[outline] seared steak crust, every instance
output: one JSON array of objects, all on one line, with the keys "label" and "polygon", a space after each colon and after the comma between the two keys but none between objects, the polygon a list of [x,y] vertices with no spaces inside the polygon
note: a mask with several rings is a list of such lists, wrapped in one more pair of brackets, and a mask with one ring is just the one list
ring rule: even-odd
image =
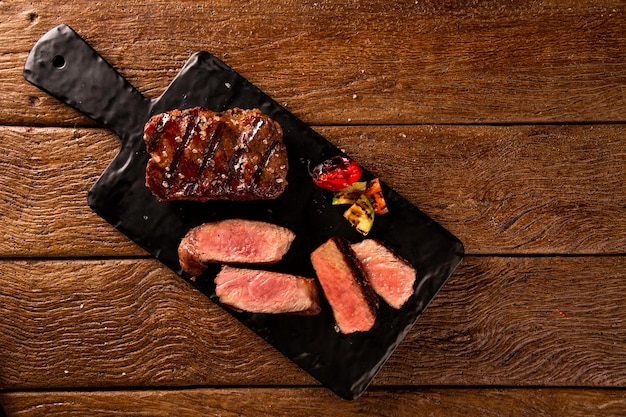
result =
[{"label": "seared steak crust", "polygon": [[146,184],[159,200],[229,200],[244,201],[260,199],[275,199],[285,190],[288,165],[286,148],[282,140],[282,130],[279,124],[257,109],[245,110],[236,108],[219,113],[197,107],[184,110],[174,110],[153,116],[144,127],[144,139],[147,151],[151,156],[146,169]]},{"label": "seared steak crust", "polygon": [[358,260],[349,243],[343,238],[336,237],[330,239],[311,253],[311,261],[324,294],[332,309],[337,327],[343,334],[370,330],[376,321],[376,309],[378,305],[378,298],[372,289],[368,286],[364,273]]}]

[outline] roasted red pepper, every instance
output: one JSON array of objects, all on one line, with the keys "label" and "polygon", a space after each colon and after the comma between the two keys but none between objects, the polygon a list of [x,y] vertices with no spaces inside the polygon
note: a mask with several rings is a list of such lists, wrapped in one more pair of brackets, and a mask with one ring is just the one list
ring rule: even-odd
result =
[{"label": "roasted red pepper", "polygon": [[361,177],[363,171],[361,167],[355,162],[346,157],[340,156],[335,156],[315,166],[310,172],[312,178],[315,184],[320,187],[332,191],[339,191],[351,185]]}]

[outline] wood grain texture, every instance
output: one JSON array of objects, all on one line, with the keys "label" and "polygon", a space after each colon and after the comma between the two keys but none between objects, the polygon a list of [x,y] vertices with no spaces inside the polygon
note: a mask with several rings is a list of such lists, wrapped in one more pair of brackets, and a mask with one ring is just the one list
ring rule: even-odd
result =
[{"label": "wood grain texture", "polygon": [[609,416],[622,417],[626,411],[626,399],[622,390],[529,389],[446,389],[434,388],[407,390],[371,390],[355,401],[344,401],[321,389],[308,388],[300,389],[207,389],[150,391],[72,392],[50,392],[0,393],[0,402],[4,403],[9,416],[35,417],[52,415],[66,417],[89,415],[95,417],[117,414],[160,417],[175,415],[181,417],[203,415],[253,417],[264,415],[297,417],[302,416],[339,416],[406,417],[418,415],[449,417],[487,417],[566,416],[570,417]]},{"label": "wood grain texture", "polygon": [[[451,278],[380,373],[379,380],[396,384],[424,385],[442,383],[464,385],[586,386],[626,387],[626,308],[625,273],[626,257],[533,257],[511,258],[470,257],[465,259],[458,273]],[[409,369],[404,368],[404,363],[412,363]]]},{"label": "wood grain texture", "polygon": [[0,244],[0,256],[26,257],[31,256],[79,256],[140,255],[145,253],[91,210],[87,204],[87,192],[117,153],[119,149],[119,139],[107,131],[72,129],[54,129],[0,127],[0,136],[6,147],[0,157],[0,228],[6,232]]},{"label": "wood grain texture", "polygon": [[[28,389],[83,387],[114,387],[214,385],[317,385],[308,375],[154,259],[137,260],[59,261],[0,261],[0,374],[0,388]],[[626,257],[584,257],[546,258],[468,257],[444,287],[373,382],[375,386],[416,386],[433,385],[626,387]]]},{"label": "wood grain texture", "polygon": [[[626,254],[626,127],[622,125],[590,125],[586,126],[384,126],[316,127],[319,132],[352,156],[462,240],[468,254]],[[0,136],[5,144],[5,151],[0,157],[0,228],[7,231],[7,238],[0,241],[0,256],[144,256],[144,252],[93,213],[86,204],[86,192],[115,155],[119,146],[117,138],[106,130],[86,129],[0,127]]]},{"label": "wood grain texture", "polygon": [[[0,153],[0,359],[0,403],[11,416],[155,415],[290,416],[626,416],[626,60],[626,5],[622,0],[398,1],[373,0],[353,2],[319,0],[251,1],[135,0],[96,2],[85,0],[31,2],[0,0],[0,136],[6,149]],[[85,193],[118,151],[118,138],[26,82],[21,72],[29,50],[44,33],[62,22],[70,25],[147,97],[158,97],[193,52],[209,50],[349,154],[457,236],[470,254],[437,296],[361,398],[350,402],[341,400],[88,209]]]},{"label": "wood grain texture", "polygon": [[319,130],[329,139],[377,174],[393,188],[459,237],[464,242],[467,253],[582,254],[626,254],[626,129],[625,125],[537,126],[444,126],[330,127]]},{"label": "wood grain texture", "polygon": [[570,122],[624,121],[626,106],[626,66],[622,53],[626,48],[626,9],[623,2],[613,0],[476,2],[395,1],[391,7],[385,0],[353,3],[326,1],[289,1],[256,3],[246,1],[180,2],[132,0],[94,3],[88,0],[59,3],[51,0],[36,2],[2,1],[0,31],[12,41],[0,44],[0,82],[4,87],[0,102],[0,123],[38,125],[85,123],[89,121],[28,84],[22,78],[22,66],[32,45],[47,31],[62,22],[71,25],[144,94],[158,97],[190,55],[199,50],[211,51],[309,124],[469,123]]}]

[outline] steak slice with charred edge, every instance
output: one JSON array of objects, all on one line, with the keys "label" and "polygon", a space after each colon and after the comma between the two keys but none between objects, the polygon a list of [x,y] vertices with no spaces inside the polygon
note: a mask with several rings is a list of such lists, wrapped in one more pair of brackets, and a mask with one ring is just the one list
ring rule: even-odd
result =
[{"label": "steak slice with charred edge", "polygon": [[153,116],[144,127],[144,140],[150,157],[146,169],[146,185],[159,200],[228,200],[243,201],[277,198],[286,188],[286,175],[288,170],[287,151],[282,139],[282,129],[278,123],[257,109],[245,110],[236,108],[219,113],[197,107],[183,110],[174,110]]},{"label": "steak slice with charred edge", "polygon": [[283,273],[269,271],[223,266],[215,279],[216,293],[221,303],[239,311],[274,314],[285,313],[304,315],[311,315],[318,314],[321,310],[317,285],[314,279]]},{"label": "steak slice with charred edge", "polygon": [[366,239],[361,242],[350,245],[360,261],[368,282],[373,289],[387,304],[396,309],[401,308],[414,292],[414,285],[416,277],[416,271],[410,264],[384,245],[380,241],[373,239]]},{"label": "steak slice with charred edge", "polygon": [[311,261],[323,291],[332,309],[336,324],[340,331],[345,334],[370,330],[374,324],[376,319],[377,297],[373,290],[368,286],[359,262],[348,241],[342,238],[336,237],[330,239],[312,252]]},{"label": "steak slice with charred edge", "polygon": [[239,219],[228,219],[222,221],[206,223],[191,229],[182,240],[178,247],[179,262],[184,271],[195,276],[201,274],[206,268],[206,263],[230,263],[266,264],[277,262],[285,255],[294,239],[295,235],[291,230],[274,224],[258,221]]}]

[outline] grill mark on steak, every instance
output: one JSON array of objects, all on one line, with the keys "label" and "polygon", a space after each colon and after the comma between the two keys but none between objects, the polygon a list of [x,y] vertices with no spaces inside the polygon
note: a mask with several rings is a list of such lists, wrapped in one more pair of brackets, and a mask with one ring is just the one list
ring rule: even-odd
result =
[{"label": "grill mark on steak", "polygon": [[[275,155],[277,150],[280,143],[278,141],[274,141],[265,153],[260,161],[256,170],[253,175],[252,184],[255,190],[258,189],[259,184],[262,176],[272,156]],[[280,184],[280,182],[277,178],[277,184]]]},{"label": "grill mark on steak", "polygon": [[198,174],[202,171],[207,168],[210,161],[213,157],[220,143],[224,128],[224,124],[221,122],[217,122],[216,125],[211,134],[209,142],[204,151],[202,161],[199,167]]},{"label": "grill mark on steak", "polygon": [[218,121],[212,131],[207,145],[204,149],[201,161],[198,167],[192,186],[186,190],[186,196],[194,195],[197,191],[201,181],[203,180],[202,173],[206,171],[216,152],[220,144],[221,138],[225,127],[224,123]]},{"label": "grill mark on steak", "polygon": [[[228,163],[228,172],[227,177],[231,180],[226,183],[228,187],[232,188],[236,188],[240,184],[242,184],[242,179],[241,174],[243,170],[243,163],[242,159],[247,151],[245,147],[242,146],[236,149]],[[254,189],[254,183],[252,180],[250,183],[250,188]]]},{"label": "grill mark on steak", "polygon": [[252,122],[249,123],[252,127],[250,134],[247,137],[245,141],[246,144],[252,141],[255,137],[264,123],[263,119],[259,117],[255,117]]},{"label": "grill mark on steak", "polygon": [[189,144],[196,129],[199,125],[200,121],[199,113],[194,116],[194,123],[187,123],[185,131],[182,137],[175,150],[174,155],[170,164],[166,170],[171,176],[175,176],[182,160],[182,156],[185,149]]},{"label": "grill mark on steak", "polygon": [[166,113],[160,116],[162,117],[155,116],[148,122],[144,128],[144,140],[146,143],[146,148],[149,153],[156,151],[157,145],[159,142],[159,135],[165,131],[165,128],[170,119],[170,115]]}]

